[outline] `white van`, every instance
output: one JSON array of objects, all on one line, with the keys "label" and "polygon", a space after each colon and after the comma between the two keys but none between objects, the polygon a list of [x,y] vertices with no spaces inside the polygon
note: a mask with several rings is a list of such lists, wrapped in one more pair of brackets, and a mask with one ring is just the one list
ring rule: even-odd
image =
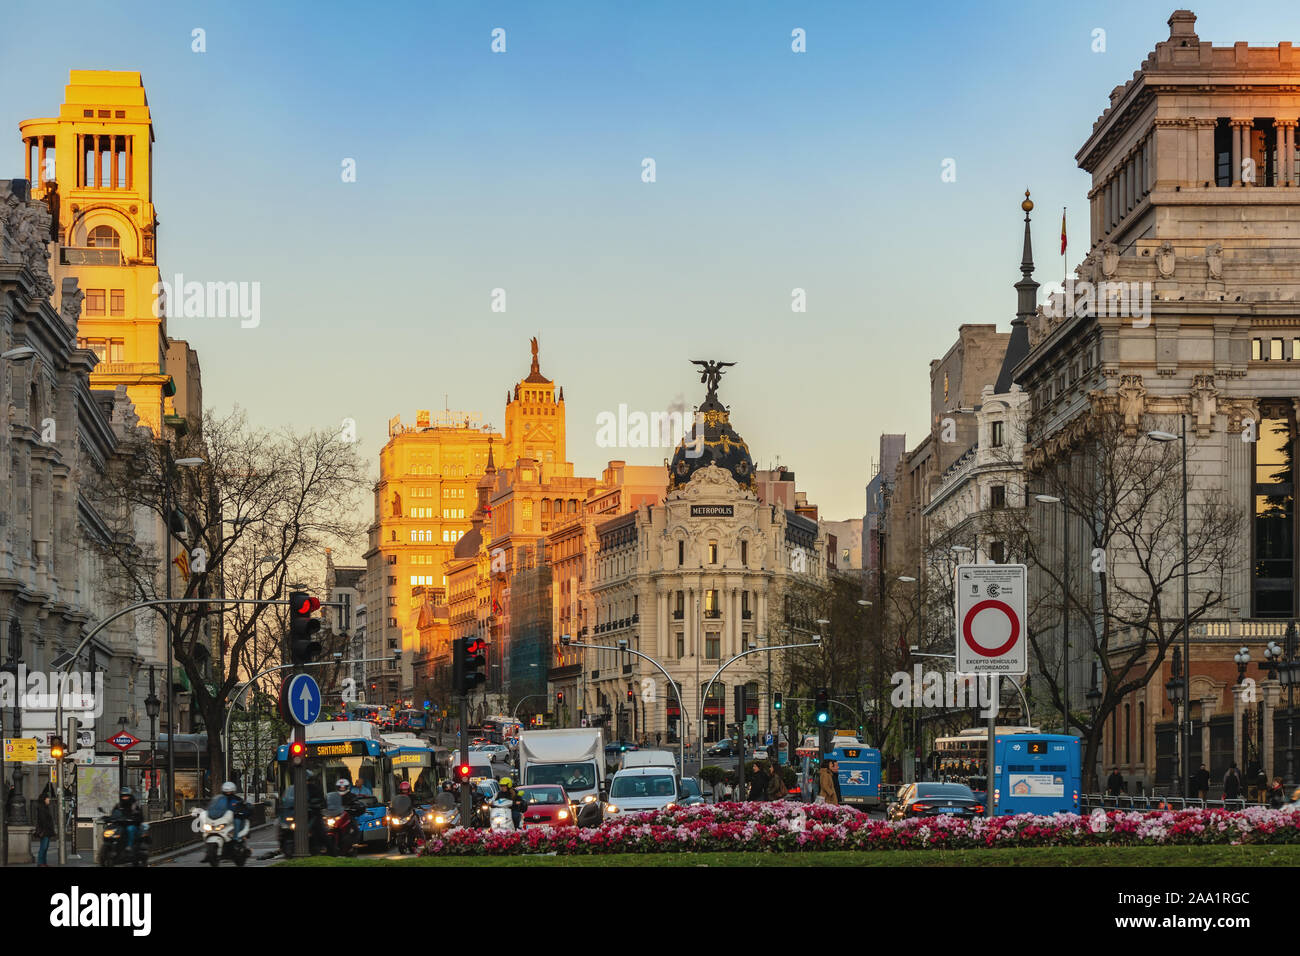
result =
[{"label": "white van", "polygon": [[681,785],[675,771],[675,766],[652,765],[622,769],[615,774],[610,785],[609,800],[605,808],[605,821],[613,820],[622,815],[648,810],[662,809],[681,800]]},{"label": "white van", "polygon": [[636,767],[666,767],[671,768],[675,771],[677,767],[677,755],[667,750],[639,750],[626,752],[622,756],[621,770]]}]

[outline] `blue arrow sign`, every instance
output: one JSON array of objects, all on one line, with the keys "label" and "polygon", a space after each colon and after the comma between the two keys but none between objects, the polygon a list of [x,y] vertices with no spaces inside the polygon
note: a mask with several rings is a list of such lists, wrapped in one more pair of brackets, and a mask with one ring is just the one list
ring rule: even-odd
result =
[{"label": "blue arrow sign", "polygon": [[301,725],[308,725],[316,721],[321,712],[322,698],[320,688],[314,679],[306,674],[297,674],[290,681],[286,697],[290,712],[295,722]]}]

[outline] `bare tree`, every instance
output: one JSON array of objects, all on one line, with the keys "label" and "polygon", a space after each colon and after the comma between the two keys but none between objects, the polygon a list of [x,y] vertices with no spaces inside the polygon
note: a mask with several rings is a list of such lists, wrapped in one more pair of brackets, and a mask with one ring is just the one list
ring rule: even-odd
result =
[{"label": "bare tree", "polygon": [[[124,450],[122,460],[101,479],[95,494],[116,506],[105,513],[124,516],[113,530],[116,543],[103,552],[125,582],[124,600],[152,600],[165,596],[167,575],[172,575],[172,597],[285,600],[288,586],[313,580],[319,589],[325,547],[356,544],[365,530],[355,511],[368,484],[356,446],[325,430],[296,433],[252,428],[238,408],[224,417],[205,416],[202,430],[179,436],[174,443],[143,440]],[[187,676],[194,703],[208,732],[210,769],[217,780],[225,767],[220,735],[229,696],[241,682],[276,658],[287,623],[287,609],[276,605],[212,605],[178,605],[158,609],[169,624],[174,657]],[[171,526],[175,567],[165,569],[159,549],[137,544],[132,520],[141,513],[154,515]],[[175,460],[193,457],[205,459],[201,468],[177,468]]]},{"label": "bare tree", "polygon": [[[1061,506],[998,509],[984,513],[984,533],[1006,542],[1010,561],[1021,560],[1030,567],[1032,600],[1027,631],[1038,669],[1039,683],[1058,712],[1064,709],[1059,627],[1064,593],[1063,559],[1058,545],[1046,543],[1042,525],[1063,510],[1071,525],[1071,539],[1089,552],[1089,561],[1071,568],[1069,609],[1071,661],[1093,658],[1101,671],[1100,701],[1094,714],[1070,708],[1070,723],[1083,731],[1087,785],[1096,787],[1096,763],[1104,726],[1127,695],[1143,687],[1158,673],[1169,647],[1183,636],[1181,581],[1183,572],[1181,451],[1176,445],[1155,443],[1129,430],[1114,413],[1095,412],[1075,428],[1069,442],[1061,442],[1054,457],[1030,454],[1025,458],[1029,492],[1059,497]],[[1191,586],[1187,620],[1193,625],[1225,600],[1224,577],[1234,568],[1243,515],[1214,494],[1190,498],[1187,551]]]}]

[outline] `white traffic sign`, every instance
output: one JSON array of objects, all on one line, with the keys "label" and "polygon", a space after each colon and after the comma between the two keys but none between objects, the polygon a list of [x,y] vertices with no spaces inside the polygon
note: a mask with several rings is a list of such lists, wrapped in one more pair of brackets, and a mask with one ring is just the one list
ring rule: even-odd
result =
[{"label": "white traffic sign", "polygon": [[993,674],[1024,675],[1028,670],[1028,643],[1026,633],[1026,607],[1027,571],[1024,565],[959,565],[956,572],[956,668],[959,675]]}]

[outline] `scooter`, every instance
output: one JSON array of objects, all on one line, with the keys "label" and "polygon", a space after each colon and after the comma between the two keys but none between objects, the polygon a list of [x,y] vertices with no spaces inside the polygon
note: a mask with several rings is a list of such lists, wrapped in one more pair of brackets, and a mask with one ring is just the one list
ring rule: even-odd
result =
[{"label": "scooter", "polygon": [[[192,809],[192,830],[200,835],[206,845],[205,860],[211,867],[217,867],[223,857],[232,860],[237,867],[242,867],[251,853],[245,840],[235,836],[237,824],[233,811],[224,807],[217,808],[218,797],[207,809],[196,808]],[[215,809],[222,809],[221,813],[214,817]]]},{"label": "scooter", "polygon": [[126,844],[128,823],[117,810],[100,818],[104,826],[99,859],[100,866],[110,867],[126,864],[139,867],[147,865],[149,841],[149,824],[141,822],[138,826],[133,847],[128,852]]},{"label": "scooter", "polygon": [[489,810],[489,829],[494,832],[513,832],[515,828],[513,820],[514,804],[509,798],[499,797],[491,803]]},{"label": "scooter", "polygon": [[362,840],[359,828],[348,807],[333,799],[337,794],[329,795],[324,821],[326,838],[326,849],[329,855],[336,856],[342,855],[350,857],[356,855],[357,845]]},{"label": "scooter", "polygon": [[[314,855],[326,852],[327,846],[323,824],[319,809],[309,806],[308,815],[309,838],[308,855]],[[281,815],[279,822],[279,841],[281,851],[286,858],[293,858],[295,850],[295,819],[291,814]]]}]

